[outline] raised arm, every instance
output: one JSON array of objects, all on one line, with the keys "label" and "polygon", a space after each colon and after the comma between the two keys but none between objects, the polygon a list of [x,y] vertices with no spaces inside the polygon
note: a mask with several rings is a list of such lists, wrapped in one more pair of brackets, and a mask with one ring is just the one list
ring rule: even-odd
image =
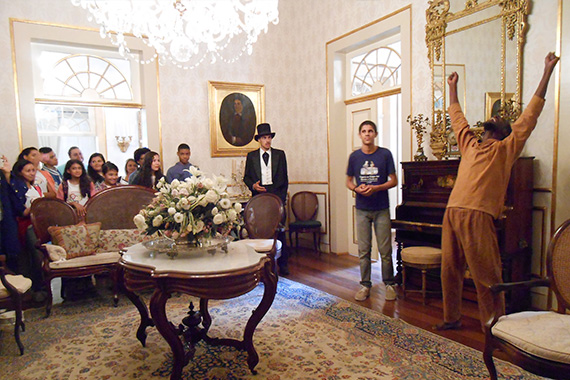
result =
[{"label": "raised arm", "polygon": [[549,52],[545,59],[545,65],[543,75],[540,81],[536,90],[535,95],[539,97],[544,99],[545,97],[549,81],[555,67],[560,58],[556,56],[553,52]]},{"label": "raised arm", "polygon": [[447,81],[449,88],[450,101],[450,105],[454,103],[459,103],[457,92],[457,86],[459,75],[455,72],[449,75]]}]

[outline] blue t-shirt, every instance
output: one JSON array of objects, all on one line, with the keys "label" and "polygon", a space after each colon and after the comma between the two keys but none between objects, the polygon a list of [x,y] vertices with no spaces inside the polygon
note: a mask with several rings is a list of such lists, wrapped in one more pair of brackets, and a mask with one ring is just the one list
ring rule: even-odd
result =
[{"label": "blue t-shirt", "polygon": [[[393,158],[391,152],[387,149],[380,147],[372,154],[366,154],[360,149],[352,153],[349,157],[348,165],[346,175],[355,178],[357,186],[361,185],[362,183],[372,185],[379,185],[387,182],[389,174],[395,174],[395,168]],[[375,211],[386,209],[389,207],[388,190],[379,191],[369,196],[364,196],[360,194],[356,193],[356,209]]]}]

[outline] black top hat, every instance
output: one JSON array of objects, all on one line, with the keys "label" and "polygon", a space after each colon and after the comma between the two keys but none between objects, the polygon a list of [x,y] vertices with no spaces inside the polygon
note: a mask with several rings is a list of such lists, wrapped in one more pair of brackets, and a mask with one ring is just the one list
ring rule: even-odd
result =
[{"label": "black top hat", "polygon": [[258,142],[259,138],[265,135],[271,135],[272,139],[275,135],[275,133],[270,131],[272,130],[271,129],[270,124],[266,123],[262,123],[257,126],[257,135],[254,136],[254,139]]}]

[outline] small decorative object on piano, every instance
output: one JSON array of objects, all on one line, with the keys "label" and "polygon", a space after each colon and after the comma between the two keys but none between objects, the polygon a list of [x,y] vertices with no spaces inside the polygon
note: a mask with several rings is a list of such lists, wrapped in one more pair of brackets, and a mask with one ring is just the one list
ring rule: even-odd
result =
[{"label": "small decorative object on piano", "polygon": [[446,112],[444,117],[442,110],[437,110],[434,114],[434,121],[430,135],[430,146],[432,150],[433,155],[439,160],[447,156],[447,138],[449,121],[449,117]]},{"label": "small decorative object on piano", "polygon": [[429,118],[424,116],[422,113],[412,118],[411,115],[408,116],[407,121],[415,132],[418,146],[417,152],[414,156],[414,161],[427,161],[427,158],[424,153],[423,148],[423,135],[427,132],[427,128],[430,123]]},{"label": "small decorative object on piano", "polygon": [[184,181],[173,180],[169,185],[163,177],[157,184],[158,191],[154,200],[134,217],[134,222],[138,229],[145,231],[147,235],[157,234],[179,241],[179,239],[184,238],[201,246],[206,245],[208,240],[229,235],[239,236],[239,228],[243,223],[241,215],[242,204],[238,203],[232,204],[226,189],[228,181],[223,177],[213,176],[213,179],[204,177],[202,172],[191,166],[192,176]]}]

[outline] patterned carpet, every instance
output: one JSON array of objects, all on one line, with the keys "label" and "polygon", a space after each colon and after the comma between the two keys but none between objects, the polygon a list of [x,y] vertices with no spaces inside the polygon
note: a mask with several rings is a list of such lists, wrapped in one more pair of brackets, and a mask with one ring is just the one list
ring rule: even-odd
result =
[{"label": "patterned carpet", "polygon": [[[303,285],[281,278],[276,299],[271,309],[259,325],[254,336],[255,347],[260,357],[256,376],[251,375],[246,362],[246,354],[233,348],[198,345],[195,358],[184,368],[183,379],[331,379],[384,379],[388,380],[411,379],[451,380],[488,378],[481,353],[441,337]],[[113,308],[110,295],[54,306],[50,319],[43,319],[43,309],[26,311],[27,329],[21,336],[27,352],[19,357],[12,330],[0,330],[0,379],[138,379],[169,378],[172,361],[169,347],[154,328],[148,328],[147,348],[143,348],[134,335],[139,321],[138,311],[123,297],[118,308]],[[259,287],[250,293],[237,299],[211,302],[210,310],[213,318],[209,336],[241,338],[244,323],[261,298],[263,290]],[[168,302],[169,317],[177,324],[186,313],[189,296],[175,296]],[[506,363],[496,361],[502,379],[517,380],[540,379]]]}]

